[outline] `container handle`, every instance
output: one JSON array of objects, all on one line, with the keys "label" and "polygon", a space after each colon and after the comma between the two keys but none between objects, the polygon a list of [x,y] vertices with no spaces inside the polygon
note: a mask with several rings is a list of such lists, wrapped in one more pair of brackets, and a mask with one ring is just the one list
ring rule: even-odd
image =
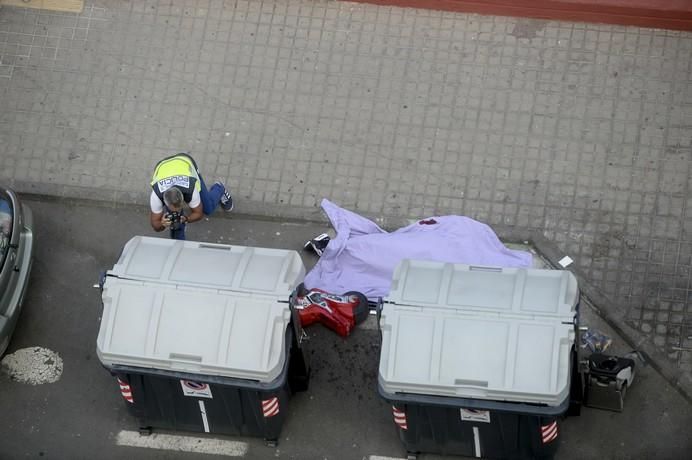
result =
[{"label": "container handle", "polygon": [[189,361],[202,362],[202,358],[201,356],[176,353],[170,353],[169,355],[169,359],[173,359],[184,360]]},{"label": "container handle", "polygon": [[230,251],[231,247],[224,245],[215,245],[207,243],[200,243],[198,247],[200,248],[207,249],[212,249]]},{"label": "container handle", "polygon": [[461,385],[478,386],[487,388],[488,386],[488,382],[486,381],[477,380],[465,379],[455,379],[455,381],[454,381],[456,385]]},{"label": "container handle", "polygon": [[504,270],[500,267],[495,267],[475,266],[470,266],[468,271],[475,271],[496,272],[501,272]]}]

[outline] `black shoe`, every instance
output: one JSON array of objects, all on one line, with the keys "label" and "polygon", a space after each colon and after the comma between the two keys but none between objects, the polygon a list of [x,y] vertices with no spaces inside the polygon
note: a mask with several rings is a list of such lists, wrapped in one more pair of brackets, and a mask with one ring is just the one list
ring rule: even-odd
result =
[{"label": "black shoe", "polygon": [[323,233],[308,241],[304,245],[304,249],[310,249],[314,251],[318,256],[322,255],[330,240],[330,237],[325,233]]}]

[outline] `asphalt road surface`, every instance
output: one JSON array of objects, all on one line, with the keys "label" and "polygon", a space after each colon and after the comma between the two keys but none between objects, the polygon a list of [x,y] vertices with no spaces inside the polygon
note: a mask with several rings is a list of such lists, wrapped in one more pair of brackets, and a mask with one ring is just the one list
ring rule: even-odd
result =
[{"label": "asphalt road surface", "polygon": [[[7,371],[0,373],[0,413],[3,417],[0,432],[0,459],[48,458],[57,459],[207,459],[227,457],[250,459],[398,459],[407,457],[392,420],[391,409],[377,394],[377,367],[380,339],[373,316],[360,326],[345,340],[318,325],[308,329],[312,371],[310,390],[292,397],[278,447],[267,447],[261,438],[206,436],[193,433],[155,432],[154,436],[140,437],[137,421],[129,415],[115,379],[101,365],[94,351],[102,309],[97,282],[100,271],[111,268],[125,242],[134,235],[151,235],[146,208],[118,208],[35,199],[27,202],[34,210],[37,248],[29,293],[8,354],[24,349],[54,351],[62,361],[62,372],[57,382],[32,385],[11,379]],[[584,408],[580,417],[568,418],[562,425],[558,459],[687,459],[692,445],[692,406],[650,367],[641,367],[627,397],[625,411],[620,413]],[[327,229],[323,224],[254,220],[247,216],[217,216],[189,226],[188,239],[253,246],[299,249],[307,238]],[[581,320],[614,336],[615,352],[631,350],[586,306]],[[308,268],[316,262],[314,255],[302,253]],[[419,459],[440,459],[433,455],[420,455]],[[46,359],[49,365],[55,365],[55,359]]]}]

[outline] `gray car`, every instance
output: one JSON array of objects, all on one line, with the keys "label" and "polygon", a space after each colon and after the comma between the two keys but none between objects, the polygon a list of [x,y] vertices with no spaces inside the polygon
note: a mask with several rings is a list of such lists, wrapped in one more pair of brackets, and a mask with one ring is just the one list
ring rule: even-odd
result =
[{"label": "gray car", "polygon": [[21,204],[17,196],[12,190],[0,188],[0,357],[4,354],[10,341],[11,336],[16,326],[26,292],[33,259],[33,218],[31,210],[25,205]]}]

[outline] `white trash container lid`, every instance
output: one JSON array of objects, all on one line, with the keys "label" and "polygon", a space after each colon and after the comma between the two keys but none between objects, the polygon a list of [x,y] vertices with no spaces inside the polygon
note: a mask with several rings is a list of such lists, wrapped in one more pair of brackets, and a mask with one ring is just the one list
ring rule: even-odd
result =
[{"label": "white trash container lid", "polygon": [[579,296],[576,278],[569,271],[530,269],[479,267],[438,262],[403,260],[395,270],[391,291],[382,308],[380,322],[383,339],[379,368],[379,382],[382,389],[389,394],[406,393],[543,404],[553,406],[563,403],[569,395],[571,365],[570,352],[575,340],[574,321]]},{"label": "white trash container lid", "polygon": [[297,251],[213,244],[136,236],[127,243],[117,263],[107,274],[102,293],[104,309],[97,341],[97,354],[105,366],[121,365],[270,382],[280,374],[286,359],[286,329],[291,317],[288,301],[291,292],[305,277],[305,268]]}]

